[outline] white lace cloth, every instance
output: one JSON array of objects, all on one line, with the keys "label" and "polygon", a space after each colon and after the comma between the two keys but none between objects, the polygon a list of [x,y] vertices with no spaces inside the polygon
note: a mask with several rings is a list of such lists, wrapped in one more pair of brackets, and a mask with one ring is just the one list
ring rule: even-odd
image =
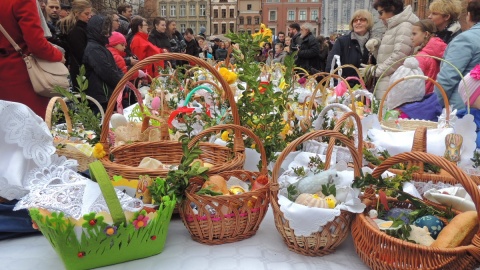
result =
[{"label": "white lace cloth", "polygon": [[[292,202],[287,197],[287,188],[289,185],[297,182],[298,178],[293,171],[293,167],[303,166],[308,169],[309,156],[316,155],[311,153],[300,152],[290,164],[288,169],[279,177],[278,182],[280,187],[280,191],[278,197],[278,201],[280,209],[294,231],[296,236],[308,236],[313,233],[322,231],[324,225],[333,220],[344,210],[355,213],[363,212],[365,206],[358,197],[360,193],[359,189],[354,189],[350,186],[354,178],[354,172],[348,170],[338,171],[334,181],[337,191],[336,200],[337,198],[337,206],[333,209],[312,208]],[[336,167],[345,167],[345,164]],[[320,158],[325,159],[321,155]]]},{"label": "white lace cloth", "polygon": [[55,152],[55,148],[53,144],[53,139],[45,122],[30,109],[26,106],[19,103],[0,100],[0,188],[0,196],[9,200],[18,199],[27,194],[28,190],[26,187],[26,175],[33,169],[49,165],[52,161],[52,156]]},{"label": "white lace cloth", "polygon": [[[83,215],[93,212],[97,213],[101,212],[105,212],[109,213],[105,200],[97,183],[80,175],[73,170],[65,166],[55,164],[35,170],[30,174],[28,179],[30,192],[19,201],[13,210],[33,208],[42,208],[54,212],[63,212],[66,217],[72,217],[79,220]],[[134,212],[142,209],[143,205],[141,200],[133,198],[119,190],[115,190],[123,210]]]}]

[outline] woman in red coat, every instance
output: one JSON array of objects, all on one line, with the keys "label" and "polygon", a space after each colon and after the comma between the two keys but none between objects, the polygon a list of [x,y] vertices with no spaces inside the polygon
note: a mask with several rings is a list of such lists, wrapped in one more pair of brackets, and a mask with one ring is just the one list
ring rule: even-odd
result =
[{"label": "woman in red coat", "polygon": [[[16,0],[2,1],[0,12],[0,24],[4,27],[6,31],[20,47],[24,54],[33,54],[38,57],[49,61],[56,62],[65,61],[61,52],[50,44],[46,39],[40,22],[40,18],[38,13],[36,0]],[[43,97],[36,94],[30,81],[25,63],[20,55],[15,50],[6,38],[0,33],[0,99],[22,103],[28,106],[39,116],[44,117],[49,98]]]},{"label": "woman in red coat", "polygon": [[[131,52],[138,57],[139,61],[151,56],[162,53],[164,51],[151,43],[148,39],[148,22],[143,18],[137,15],[131,22],[131,29],[133,37],[131,43],[129,44]],[[159,67],[164,68],[164,61],[160,61],[150,66],[147,66],[144,71],[150,75],[150,76],[155,77],[159,74]]]}]

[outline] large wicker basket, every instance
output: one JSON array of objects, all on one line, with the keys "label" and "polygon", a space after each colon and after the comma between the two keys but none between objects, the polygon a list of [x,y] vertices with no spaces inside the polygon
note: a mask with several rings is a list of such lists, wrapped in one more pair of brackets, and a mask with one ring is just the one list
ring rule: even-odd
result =
[{"label": "large wicker basket", "polygon": [[[389,236],[376,228],[368,221],[366,215],[362,213],[357,215],[352,224],[352,234],[356,251],[360,257],[370,268],[382,270],[399,269],[473,269],[480,264],[480,230],[474,237],[470,245],[453,248],[433,248],[415,244]],[[478,188],[464,172],[453,163],[441,157],[426,153],[420,152],[407,152],[389,158],[374,170],[373,176],[378,177],[393,165],[402,162],[427,162],[441,167],[445,170],[464,186],[467,191],[476,205],[478,217],[480,217],[480,208],[477,206],[480,201],[480,192]]]},{"label": "large wicker basket", "polygon": [[[137,167],[142,159],[146,157],[154,158],[166,164],[179,164],[183,154],[181,142],[175,141],[137,142],[111,148],[109,148],[107,139],[109,130],[109,122],[115,107],[115,99],[110,99],[105,113],[100,140],[107,154],[101,161],[110,175],[120,175],[127,179],[138,179],[139,175],[144,175],[165,177],[170,169],[146,169]],[[209,174],[215,174],[224,171],[228,171],[243,168],[245,158],[243,140],[236,139],[233,150],[227,147],[211,143],[201,142],[200,146],[204,153],[199,157],[204,161],[215,165],[209,170]],[[199,58],[184,54],[172,53],[164,53],[149,57],[139,62],[127,72],[118,84],[111,97],[116,97],[122,92],[124,87],[133,73],[139,69],[150,64],[163,60],[168,60],[173,59],[193,62],[203,67],[213,74],[220,83],[223,89],[229,90],[229,86],[217,70],[207,63]],[[234,124],[239,124],[239,117],[237,108],[231,91],[224,91],[230,106]],[[241,138],[239,133],[234,135],[238,138]],[[113,156],[112,161],[109,156]]]},{"label": "large wicker basket", "polygon": [[[240,194],[234,195],[211,196],[205,195],[199,195],[195,193],[201,188],[202,182],[192,181],[186,193],[186,198],[182,203],[179,212],[184,224],[190,233],[193,240],[206,244],[212,245],[236,242],[250,237],[256,234],[256,232],[268,209],[269,201],[268,193],[269,189],[268,184],[261,188]],[[223,171],[217,174],[228,180],[232,176],[244,181],[252,183],[258,177],[268,177],[266,155],[261,140],[251,131],[245,127],[234,125],[218,125],[202,132],[191,141],[190,145],[194,144],[197,140],[211,132],[218,132],[228,129],[237,130],[254,140],[261,154],[262,167],[260,172],[252,172],[244,170],[237,170]],[[192,207],[196,207],[196,212]]]},{"label": "large wicker basket", "polygon": [[[306,141],[322,136],[326,136],[331,138],[325,164],[327,168],[333,151],[333,145],[335,138],[343,143],[350,151],[353,158],[355,174],[356,176],[360,175],[361,162],[361,158],[358,153],[359,149],[355,149],[354,143],[344,135],[336,131],[326,130],[321,130],[308,133],[291,142],[278,158],[273,170],[272,183],[270,194],[270,199],[273,211],[276,228],[283,238],[287,246],[290,250],[303,255],[314,256],[321,256],[329,254],[335,251],[336,247],[342,243],[346,238],[349,232],[350,224],[354,217],[353,213],[342,210],[340,215],[330,222],[323,226],[324,230],[314,233],[309,236],[296,236],[288,221],[280,209],[278,201],[279,185],[278,180],[280,169],[282,163],[290,152],[295,151],[296,147]],[[356,114],[350,113],[357,117]]]}]

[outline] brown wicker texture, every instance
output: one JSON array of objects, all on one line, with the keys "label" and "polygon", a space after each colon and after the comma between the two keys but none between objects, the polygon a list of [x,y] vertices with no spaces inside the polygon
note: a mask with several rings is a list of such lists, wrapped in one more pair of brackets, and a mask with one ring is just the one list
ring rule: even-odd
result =
[{"label": "brown wicker texture", "polygon": [[270,190],[270,201],[272,206],[276,228],[283,238],[287,246],[290,250],[303,255],[312,256],[321,256],[329,254],[335,251],[336,247],[342,243],[346,238],[349,232],[350,224],[355,214],[345,211],[341,211],[341,214],[332,221],[323,226],[324,230],[310,235],[306,237],[302,236],[296,236],[288,221],[283,214],[278,203],[278,199],[279,187],[278,180],[280,168],[283,162],[290,152],[295,151],[297,146],[306,141],[322,136],[330,137],[331,139],[327,153],[326,170],[330,163],[330,157],[333,150],[333,140],[337,139],[349,148],[354,161],[354,168],[355,176],[359,176],[362,161],[352,141],[342,134],[336,131],[328,130],[321,130],[308,133],[298,138],[287,146],[278,157],[273,170],[272,183]]},{"label": "brown wicker texture", "polygon": [[[254,236],[268,209],[269,203],[269,184],[259,189],[252,191],[236,195],[227,195],[217,196],[199,195],[195,194],[201,187],[204,181],[191,181],[191,184],[186,192],[186,197],[179,209],[180,215],[193,240],[205,244],[214,245],[235,242]],[[189,143],[191,147],[197,140],[211,132],[217,132],[228,129],[236,130],[240,131],[254,140],[261,154],[262,167],[260,172],[253,172],[242,170],[223,171],[217,174],[228,180],[231,176],[236,177],[243,181],[253,183],[253,180],[260,176],[268,176],[266,156],[261,140],[250,130],[242,126],[228,125],[219,125],[204,131],[198,135]],[[191,205],[195,205],[198,213],[194,213]]]},{"label": "brown wicker texture", "polygon": [[[436,122],[424,120],[402,119],[394,119],[384,120],[382,116],[383,114],[383,108],[384,104],[389,92],[398,84],[404,81],[411,79],[422,79],[427,80],[431,82],[439,89],[444,101],[444,105],[446,112],[446,120],[449,124],[450,110],[448,98],[442,86],[437,82],[431,78],[421,75],[411,75],[402,78],[396,81],[389,86],[381,100],[378,110],[378,119],[381,124],[382,128],[387,131],[399,132],[415,130],[417,127],[424,126],[430,129],[434,129],[437,128],[438,123]],[[398,120],[398,124],[401,128],[396,125]]]},{"label": "brown wicker texture", "polygon": [[[146,157],[154,158],[166,164],[179,164],[183,154],[180,142],[172,141],[140,142],[131,143],[113,148],[108,148],[107,138],[109,129],[109,122],[115,106],[115,99],[110,99],[105,115],[100,140],[107,154],[104,158],[100,159],[110,176],[116,175],[120,175],[127,179],[138,179],[138,176],[147,174],[153,177],[159,176],[164,177],[168,174],[168,169],[145,169],[137,167],[142,159]],[[203,160],[214,165],[209,171],[209,174],[215,174],[224,171],[228,171],[243,168],[245,159],[243,142],[241,139],[241,134],[235,133],[235,145],[233,150],[227,147],[205,142],[200,143],[200,147],[204,153],[199,157]],[[199,58],[185,54],[173,53],[162,53],[147,58],[139,62],[127,72],[118,84],[111,96],[117,97],[127,83],[133,73],[145,66],[163,60],[169,60],[173,59],[193,62],[209,71],[220,82],[222,89],[229,89],[229,86],[215,68]],[[224,91],[230,106],[234,124],[240,124],[238,112],[234,98],[230,91]],[[110,154],[114,157],[113,161],[110,160]]]},{"label": "brown wicker texture", "polygon": [[[61,97],[52,97],[49,102],[47,106],[45,118],[45,122],[46,122],[49,129],[53,128],[52,127],[52,114],[55,108],[55,104],[58,102],[60,105],[63,112],[67,128],[68,135],[73,131],[72,122],[68,112],[68,108],[65,100]],[[96,160],[93,156],[89,157],[77,150],[71,150],[63,147],[56,149],[56,154],[60,156],[64,156],[70,159],[77,160],[78,164],[77,171],[83,171],[87,170],[90,163]],[[68,143],[68,141],[64,141],[66,142],[61,143]]]},{"label": "brown wicker texture", "polygon": [[[392,237],[382,232],[376,228],[367,220],[366,215],[362,213],[357,215],[352,224],[352,234],[356,251],[360,257],[370,268],[382,270],[405,269],[473,269],[480,264],[480,230],[474,237],[471,244],[455,248],[432,248],[425,246],[415,244]],[[427,162],[441,167],[461,183],[469,194],[476,205],[478,217],[480,217],[478,204],[480,201],[480,193],[477,187],[463,171],[454,164],[443,158],[431,154],[420,152],[407,152],[389,158],[374,170],[372,174],[374,177],[378,177],[385,171],[395,164],[408,161],[419,162]]]}]

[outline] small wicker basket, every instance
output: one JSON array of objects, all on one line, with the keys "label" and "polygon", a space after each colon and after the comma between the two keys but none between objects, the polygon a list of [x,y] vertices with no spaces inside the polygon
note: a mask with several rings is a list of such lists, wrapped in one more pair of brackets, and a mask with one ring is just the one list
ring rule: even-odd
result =
[{"label": "small wicker basket", "polygon": [[[471,244],[454,248],[433,248],[412,243],[392,237],[374,227],[368,220],[365,213],[357,215],[352,224],[352,234],[355,247],[357,253],[364,262],[372,269],[384,270],[397,269],[473,269],[480,264],[480,230],[474,237]],[[480,218],[480,209],[478,205],[480,201],[480,191],[470,178],[459,168],[451,162],[441,157],[426,153],[420,152],[407,152],[388,158],[372,172],[373,177],[378,177],[385,171],[395,164],[403,162],[427,162],[441,167],[449,173],[455,179],[463,185],[471,197],[477,208],[477,214]],[[365,204],[371,205],[372,200],[364,200]]]},{"label": "small wicker basket", "polygon": [[[297,146],[306,141],[322,136],[326,136],[331,138],[327,152],[326,169],[330,163],[331,155],[333,151],[333,144],[335,139],[341,141],[350,151],[353,158],[355,175],[360,176],[361,158],[358,153],[359,149],[356,149],[352,141],[342,134],[336,131],[326,130],[321,130],[308,133],[291,142],[278,158],[273,171],[272,184],[270,194],[270,199],[273,211],[276,228],[283,238],[287,246],[290,250],[303,255],[312,256],[321,256],[329,254],[335,251],[336,247],[342,243],[346,238],[349,232],[350,224],[354,217],[353,213],[342,210],[340,215],[330,222],[323,226],[325,229],[319,232],[314,233],[309,236],[296,236],[288,221],[280,209],[278,201],[279,186],[278,179],[281,165],[289,153],[295,150]],[[358,118],[357,114],[352,114]]]},{"label": "small wicker basket", "polygon": [[[203,183],[198,181],[193,180],[186,192],[186,197],[180,207],[179,212],[184,224],[190,233],[193,240],[206,244],[213,245],[236,242],[248,238],[255,235],[268,209],[269,203],[269,184],[255,190],[235,195],[209,196],[195,194],[201,187]],[[202,137],[212,132],[218,132],[228,129],[236,130],[241,132],[254,140],[260,151],[261,157],[262,167],[260,172],[252,172],[244,170],[237,170],[223,171],[217,174],[228,180],[231,177],[235,177],[243,181],[253,183],[254,180],[261,176],[268,177],[266,155],[261,140],[251,131],[245,127],[234,125],[218,125],[202,132],[189,142],[191,146]],[[196,206],[196,211],[191,207]]]}]

